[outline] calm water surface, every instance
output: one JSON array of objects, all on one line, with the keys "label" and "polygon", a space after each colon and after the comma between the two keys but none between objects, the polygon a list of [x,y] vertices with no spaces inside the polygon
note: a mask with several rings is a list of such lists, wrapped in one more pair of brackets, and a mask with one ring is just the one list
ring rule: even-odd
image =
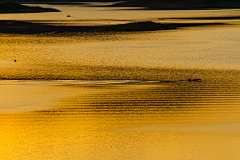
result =
[{"label": "calm water surface", "polygon": [[[169,31],[140,32],[136,33],[94,34],[85,33],[67,34],[20,35],[6,34],[0,34],[0,159],[8,160],[29,159],[81,159],[85,160],[106,159],[145,159],[180,160],[184,159],[205,160],[237,160],[240,156],[240,80],[239,45],[240,37],[239,20],[234,19],[227,22],[235,25],[192,27]],[[70,17],[79,25],[90,23],[98,24],[108,23],[111,18],[111,23],[123,23],[118,19],[155,19],[159,17],[189,17],[189,11],[129,11],[77,7],[57,6],[62,8],[63,12],[57,13],[23,14],[21,18],[13,14],[5,15],[0,14],[0,18],[4,19],[31,20],[43,21],[48,20],[64,23],[71,25],[66,17],[60,18],[68,14],[74,15]],[[193,17],[216,15],[237,15],[239,10],[210,10],[205,12],[201,11],[191,11]],[[203,82],[187,82],[188,78],[200,78]],[[75,17],[74,13],[78,13],[83,17]],[[80,18],[85,19],[83,23]],[[132,17],[128,17],[131,12]]]}]

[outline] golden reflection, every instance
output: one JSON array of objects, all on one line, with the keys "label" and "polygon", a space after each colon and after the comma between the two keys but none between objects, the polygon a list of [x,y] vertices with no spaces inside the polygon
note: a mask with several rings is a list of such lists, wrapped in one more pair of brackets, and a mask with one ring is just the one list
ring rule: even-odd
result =
[{"label": "golden reflection", "polygon": [[27,35],[29,36],[18,35],[6,37],[7,36],[0,37],[1,56],[0,63],[0,79],[50,79],[54,80],[61,79],[101,79],[105,80],[120,79],[148,79],[155,80],[165,78],[165,75],[161,77],[162,71],[177,73],[179,69],[183,75],[186,69],[192,70],[196,69],[239,70],[238,53],[238,36],[239,28],[230,28],[225,29],[217,28],[210,30],[207,29],[194,31],[190,30],[162,31],[138,33],[116,34],[79,34],[68,37],[67,35],[50,36],[44,35]]},{"label": "golden reflection", "polygon": [[[78,160],[107,159],[162,159],[166,160],[191,159],[203,159],[234,160],[240,158],[240,130],[239,125],[240,119],[239,38],[239,23],[235,20],[227,21],[235,26],[192,27],[169,31],[106,34],[74,33],[26,35],[0,34],[0,151],[0,159],[6,160],[31,159],[74,159]],[[59,14],[49,13],[16,15],[10,14],[0,15],[4,19],[36,20],[40,22],[54,22],[69,23],[65,16],[69,14],[78,25],[87,24],[125,23],[134,19],[164,21],[162,18],[176,17],[180,18],[188,16],[199,17],[223,16],[228,15],[239,16],[238,10],[171,11],[140,11],[106,10],[100,11],[93,8],[87,10],[80,7],[79,11],[74,10],[70,7],[57,6],[65,11]],[[172,22],[187,23],[191,20],[175,19],[169,19],[164,22]],[[200,78],[202,82],[188,82],[189,78]],[[85,17],[78,17],[73,15],[84,15]],[[133,15],[128,20],[124,18]],[[106,20],[101,18],[107,16]]]},{"label": "golden reflection", "polygon": [[[0,87],[9,88],[8,92],[11,92],[11,87],[15,87],[15,92],[24,93],[23,97],[27,97],[32,98],[30,93],[34,93],[38,100],[44,99],[46,101],[55,102],[51,109],[48,109],[17,114],[0,114],[0,131],[0,155],[1,159],[114,159],[177,159],[181,157],[186,159],[190,159],[196,156],[201,157],[211,157],[219,159],[234,158],[239,156],[239,136],[240,132],[239,123],[239,116],[240,112],[239,107],[239,88],[238,81],[234,81],[230,83],[217,84],[213,82],[189,82],[185,81],[179,82],[155,82],[116,84],[112,83],[92,84],[81,84],[74,81],[57,81],[47,82],[43,81],[33,82],[16,81]],[[6,97],[11,95],[6,92]]]}]

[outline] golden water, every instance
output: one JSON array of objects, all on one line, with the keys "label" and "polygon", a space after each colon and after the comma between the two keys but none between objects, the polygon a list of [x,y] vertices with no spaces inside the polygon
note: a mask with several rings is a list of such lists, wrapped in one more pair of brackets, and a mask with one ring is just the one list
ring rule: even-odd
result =
[{"label": "golden water", "polygon": [[[183,159],[206,160],[237,160],[240,156],[240,90],[239,35],[240,31],[237,20],[231,20],[235,25],[223,26],[192,27],[169,31],[164,31],[112,34],[90,34],[84,33],[57,35],[53,34],[33,35],[23,35],[1,34],[0,40],[0,159],[12,160],[25,159],[105,159],[146,159],[179,160]],[[119,18],[114,13],[126,13],[131,11],[86,10],[86,18],[99,18],[99,13],[105,14],[105,19]],[[159,16],[159,11],[132,11],[133,15],[129,19],[137,19],[137,13],[145,12],[145,18],[155,18]],[[204,12],[199,11],[193,12],[193,16],[204,14],[224,14],[221,10]],[[189,11],[172,11],[171,14],[184,16],[188,15]],[[39,19],[38,14],[29,14],[26,19],[30,20]],[[203,82],[187,82],[188,78],[200,78]],[[44,13],[53,16],[52,20],[59,20],[56,13]],[[14,19],[14,15],[0,15],[4,18]],[[227,10],[225,13],[237,14],[236,10]],[[74,12],[83,12],[83,8],[79,11],[75,8]],[[171,11],[161,11],[166,15]],[[48,19],[44,16],[41,20]],[[66,14],[66,10],[60,14]],[[95,21],[91,19],[91,23]]]}]

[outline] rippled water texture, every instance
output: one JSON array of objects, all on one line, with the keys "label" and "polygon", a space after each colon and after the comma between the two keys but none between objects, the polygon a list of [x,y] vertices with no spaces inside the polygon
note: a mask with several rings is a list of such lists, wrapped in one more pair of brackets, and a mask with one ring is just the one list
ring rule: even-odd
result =
[{"label": "rippled water texture", "polygon": [[[86,160],[105,159],[180,160],[184,159],[205,160],[238,160],[240,156],[240,75],[239,50],[240,32],[238,19],[225,20],[203,20],[212,23],[221,21],[229,25],[187,27],[169,31],[162,31],[127,33],[102,34],[93,33],[24,35],[0,34],[0,159],[8,160],[29,159],[67,159]],[[156,11],[110,10],[102,8],[92,8],[61,6],[56,6],[64,12],[58,13],[20,14],[0,15],[0,19],[31,20],[67,23],[63,25],[73,25],[65,15],[71,14],[71,18],[74,24],[81,25],[117,23],[121,23],[135,19],[154,20],[162,18],[190,17],[190,12],[192,17],[223,16],[235,16],[239,14],[237,10],[179,11]],[[169,19],[164,21],[181,23],[200,22],[200,20]],[[201,82],[187,80],[191,79],[202,79]]]},{"label": "rippled water texture", "polygon": [[[116,34],[112,35],[98,34],[90,35],[80,34],[76,36],[62,36],[58,37],[50,36],[42,36],[4,35],[0,37],[1,43],[1,58],[0,62],[2,79],[14,79],[18,80],[23,79],[89,79],[152,79],[158,80],[167,78],[164,74],[170,74],[170,76],[177,76],[179,71],[181,75],[188,72],[179,70],[186,69],[190,70],[197,69],[235,69],[239,70],[239,38],[240,28],[213,28],[211,29],[183,30],[149,32],[139,33]],[[190,76],[196,76],[193,70]],[[17,63],[13,62],[17,59]]]}]

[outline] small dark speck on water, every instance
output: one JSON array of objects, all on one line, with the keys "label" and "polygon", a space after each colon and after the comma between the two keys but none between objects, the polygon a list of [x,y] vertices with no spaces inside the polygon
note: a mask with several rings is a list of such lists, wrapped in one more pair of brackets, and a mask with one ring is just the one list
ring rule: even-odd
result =
[{"label": "small dark speck on water", "polygon": [[13,61],[16,62],[16,60]]}]

